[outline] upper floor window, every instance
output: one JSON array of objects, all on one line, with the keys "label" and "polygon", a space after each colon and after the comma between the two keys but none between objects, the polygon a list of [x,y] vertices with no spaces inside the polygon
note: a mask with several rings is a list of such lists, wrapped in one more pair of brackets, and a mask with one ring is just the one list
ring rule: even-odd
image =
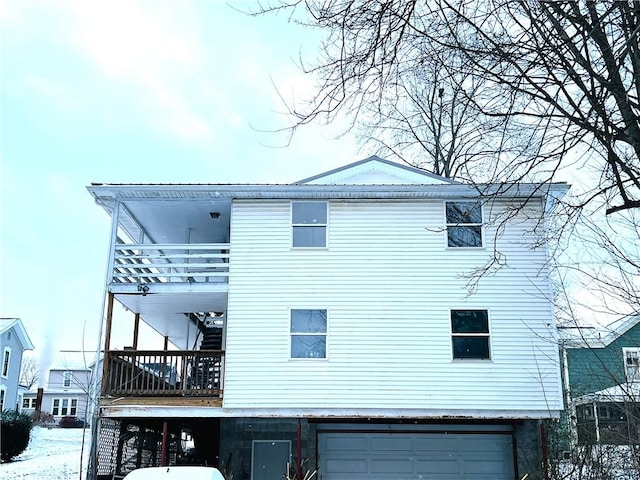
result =
[{"label": "upper floor window", "polygon": [[326,358],[327,315],[327,310],[291,309],[291,316],[290,330],[291,340],[291,358]]},{"label": "upper floor window", "polygon": [[483,247],[482,232],[482,206],[477,202],[469,202],[457,201],[455,202],[446,202],[445,207],[446,211],[447,241],[449,247]]},{"label": "upper floor window", "polygon": [[63,373],[63,387],[69,387],[71,386],[71,382],[72,376],[71,372],[67,371],[66,371],[64,372]]},{"label": "upper floor window", "polygon": [[327,202],[305,201],[297,201],[291,203],[292,239],[292,247],[326,247],[327,241]]},{"label": "upper floor window", "polygon": [[451,310],[451,316],[453,359],[489,359],[490,357],[488,312],[485,310]]},{"label": "upper floor window", "polygon": [[628,382],[640,381],[640,348],[623,348],[625,371],[626,378]]},{"label": "upper floor window", "polygon": [[2,363],[1,372],[1,376],[7,378],[9,374],[10,362],[11,352],[11,348],[9,347],[5,347],[3,352]]}]

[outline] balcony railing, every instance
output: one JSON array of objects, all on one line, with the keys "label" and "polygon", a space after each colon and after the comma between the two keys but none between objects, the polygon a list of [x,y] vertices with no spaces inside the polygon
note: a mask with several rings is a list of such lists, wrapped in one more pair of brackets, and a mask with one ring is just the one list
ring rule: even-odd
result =
[{"label": "balcony railing", "polygon": [[113,283],[157,283],[210,282],[227,282],[229,274],[229,253],[230,243],[216,244],[116,244],[113,258],[112,279]]},{"label": "balcony railing", "polygon": [[107,365],[102,391],[103,395],[114,396],[193,396],[222,397],[224,364],[224,352],[215,350],[165,351],[106,351],[105,358]]}]

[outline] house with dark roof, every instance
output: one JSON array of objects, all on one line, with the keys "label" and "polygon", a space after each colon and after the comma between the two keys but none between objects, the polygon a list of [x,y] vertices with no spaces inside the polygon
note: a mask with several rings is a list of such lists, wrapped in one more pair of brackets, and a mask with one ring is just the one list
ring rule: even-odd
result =
[{"label": "house with dark roof", "polygon": [[[559,356],[546,249],[541,242],[545,215],[569,188],[564,184],[467,185],[376,157],[370,158],[290,184],[93,184],[87,188],[112,221],[104,311],[104,365],[98,397],[99,407],[90,468],[97,479],[116,478],[142,466],[192,463],[217,466],[237,479],[280,480],[289,465],[314,469],[323,480],[408,478],[508,480],[539,475],[543,449],[539,422],[559,416],[563,407]],[[119,348],[113,344],[116,309],[127,312],[123,327],[132,342]]]},{"label": "house with dark roof", "polygon": [[564,364],[567,410],[574,435],[579,443],[594,443],[630,444],[640,443],[640,314],[637,313],[623,317],[607,326],[569,329],[564,330],[561,345]]}]

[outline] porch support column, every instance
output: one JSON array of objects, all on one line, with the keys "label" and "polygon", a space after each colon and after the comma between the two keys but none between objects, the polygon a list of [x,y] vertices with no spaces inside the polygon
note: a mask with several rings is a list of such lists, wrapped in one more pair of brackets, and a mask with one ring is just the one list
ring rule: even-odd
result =
[{"label": "porch support column", "polygon": [[597,401],[598,400],[594,399],[593,404],[594,417],[595,423],[595,427],[596,443],[600,444],[600,433],[599,418],[597,405]]},{"label": "porch support column", "polygon": [[138,340],[139,330],[140,314],[136,312],[134,319],[134,324],[133,341],[132,346],[134,350],[138,350]]},{"label": "porch support column", "polygon": [[109,357],[108,351],[110,350],[110,342],[112,325],[112,321],[114,298],[114,293],[108,293],[107,306],[107,312],[105,336],[105,343],[103,361],[102,389],[102,395],[106,394]]},{"label": "porch support column", "polygon": [[166,466],[167,462],[167,453],[168,431],[168,424],[167,420],[164,420],[163,423],[162,439],[161,450],[161,466]]}]

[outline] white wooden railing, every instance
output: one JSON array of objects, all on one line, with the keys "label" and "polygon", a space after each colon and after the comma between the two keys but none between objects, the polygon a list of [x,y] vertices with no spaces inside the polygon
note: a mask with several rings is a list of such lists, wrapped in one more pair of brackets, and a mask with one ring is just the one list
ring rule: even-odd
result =
[{"label": "white wooden railing", "polygon": [[136,283],[140,284],[155,283],[212,282],[227,282],[229,273],[229,253],[230,243],[215,243],[210,244],[116,244],[113,258],[112,283]]}]

